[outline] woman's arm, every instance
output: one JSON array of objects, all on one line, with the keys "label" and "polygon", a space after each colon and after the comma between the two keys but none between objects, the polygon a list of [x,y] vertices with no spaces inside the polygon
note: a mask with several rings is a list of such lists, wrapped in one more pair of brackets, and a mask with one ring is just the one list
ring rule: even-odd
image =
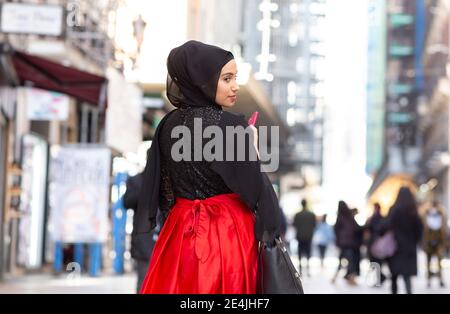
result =
[{"label": "woman's arm", "polygon": [[223,112],[220,123],[220,127],[224,133],[223,142],[223,149],[224,157],[227,156],[227,149],[233,147],[235,158],[239,151],[245,150],[245,158],[241,161],[226,161],[225,157],[222,161],[212,161],[210,166],[212,170],[219,174],[225,183],[234,193],[238,194],[248,207],[256,212],[257,218],[255,226],[255,232],[258,239],[262,241],[269,242],[279,235],[280,225],[281,224],[280,217],[281,216],[278,199],[271,183],[266,174],[261,171],[261,165],[259,159],[251,160],[251,156],[257,156],[255,141],[253,137],[254,131],[252,132],[250,140],[245,142],[245,147],[238,147],[238,142],[233,138],[227,138],[226,126],[230,126],[247,128],[248,124],[244,119],[228,112]]},{"label": "woman's arm", "polygon": [[162,228],[169,213],[171,209],[175,203],[175,199],[171,181],[166,164],[162,158],[161,163],[161,180],[160,185],[159,206],[159,210],[161,215],[160,218],[160,227]]}]

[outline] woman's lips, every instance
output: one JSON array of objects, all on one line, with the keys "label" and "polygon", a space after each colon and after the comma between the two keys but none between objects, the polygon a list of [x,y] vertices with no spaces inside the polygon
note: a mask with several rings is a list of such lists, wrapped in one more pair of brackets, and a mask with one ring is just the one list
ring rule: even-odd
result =
[{"label": "woman's lips", "polygon": [[238,96],[229,96],[229,97],[232,101],[236,101],[237,97]]}]

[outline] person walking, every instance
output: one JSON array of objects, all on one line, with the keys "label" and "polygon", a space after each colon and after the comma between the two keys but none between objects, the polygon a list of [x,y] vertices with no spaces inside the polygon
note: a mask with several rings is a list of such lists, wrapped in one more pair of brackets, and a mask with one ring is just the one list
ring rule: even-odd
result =
[{"label": "person walking", "polygon": [[384,222],[384,218],[381,213],[381,207],[379,203],[375,203],[373,207],[373,212],[372,216],[367,219],[365,226],[365,230],[367,233],[367,254],[371,265],[380,271],[379,276],[379,281],[377,286],[380,287],[386,279],[386,275],[384,274],[382,270],[385,260],[376,257],[372,254],[371,249],[376,240],[380,238]]},{"label": "person walking", "polygon": [[390,209],[387,219],[387,228],[393,232],[397,249],[392,257],[388,258],[388,262],[391,274],[392,285],[391,290],[393,294],[398,294],[398,289],[397,282],[399,277],[402,276],[404,280],[407,294],[412,294],[412,286],[411,277],[417,275],[417,247],[421,239],[423,230],[422,222],[419,216],[416,202],[413,194],[408,187],[402,187],[399,191],[396,201]]},{"label": "person walking", "polygon": [[360,257],[359,252],[361,244],[361,236],[363,228],[358,225],[354,217],[355,211],[349,208],[347,204],[343,201],[340,201],[338,207],[338,213],[336,222],[334,228],[336,239],[336,244],[340,251],[338,268],[335,275],[332,280],[333,284],[335,282],[342,266],[341,261],[346,258],[347,262],[347,272],[344,277],[349,285],[357,285],[356,278],[359,274],[359,259]]},{"label": "person walking", "polygon": [[313,244],[317,246],[318,249],[322,268],[324,267],[324,261],[327,249],[329,245],[335,241],[335,235],[332,227],[327,222],[327,216],[326,214],[322,216],[320,223],[317,226],[314,232],[313,239]]},{"label": "person walking", "polygon": [[[134,260],[135,264],[135,268],[138,280],[137,281],[137,291],[138,293],[146,274],[155,242],[155,238],[157,235],[154,230],[149,234],[137,234],[135,231],[139,222],[138,219],[133,219],[133,231],[131,235],[131,246],[130,250],[131,256]],[[129,177],[126,182],[126,190],[123,196],[123,204],[126,209],[132,209],[134,212],[134,217],[137,217],[138,203],[139,194],[142,184],[142,173],[137,174],[137,175]]]},{"label": "person walking", "polygon": [[[424,227],[424,231],[422,247],[427,257],[427,283],[428,287],[431,287],[431,278],[435,275],[439,280],[440,287],[445,287],[445,285],[442,274],[442,263],[448,243],[447,242],[447,220],[444,209],[438,202],[435,201],[426,208],[423,218]],[[434,274],[431,267],[433,257],[436,257],[438,266],[438,273]]]},{"label": "person walking", "polygon": [[311,249],[313,234],[315,229],[316,223],[316,217],[314,213],[310,211],[306,199],[303,199],[301,202],[302,209],[294,217],[293,224],[296,231],[296,238],[298,242],[299,273],[302,273],[302,257],[306,257],[306,263],[307,275],[310,276],[309,261],[311,257]]}]

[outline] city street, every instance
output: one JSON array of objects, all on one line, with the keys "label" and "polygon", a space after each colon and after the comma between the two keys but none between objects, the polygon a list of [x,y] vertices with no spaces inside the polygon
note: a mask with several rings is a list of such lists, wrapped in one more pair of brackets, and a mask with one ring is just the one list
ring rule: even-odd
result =
[{"label": "city street", "polygon": [[[122,276],[114,275],[105,275],[99,278],[94,278],[82,276],[81,278],[70,278],[70,275],[55,277],[48,275],[32,275],[26,276],[16,279],[8,279],[2,284],[0,284],[0,294],[10,293],[53,294],[130,294],[134,293],[136,278],[134,274],[127,274]],[[340,277],[334,285],[331,282],[337,263],[337,258],[330,257],[326,260],[323,272],[321,271],[319,262],[317,258],[312,258],[311,265],[311,277],[303,278],[304,289],[306,294],[390,294],[388,281],[382,287],[376,288],[370,287],[371,278],[368,274],[368,265],[365,261],[361,265],[362,271],[362,275],[358,280],[359,286],[349,286],[342,277],[345,274],[343,270]],[[445,280],[447,284],[447,288],[439,288],[438,281],[433,281],[432,288],[428,289],[426,285],[425,275],[422,271],[419,277],[413,279],[413,292],[419,294],[450,294],[450,263],[447,259],[444,263],[444,272]],[[399,280],[400,293],[403,293],[403,282]],[[424,259],[421,255],[421,265],[423,266]],[[297,258],[293,257],[294,263],[297,263]]]},{"label": "city street", "polygon": [[[369,264],[365,261],[361,263],[361,275],[357,280],[359,286],[350,286],[343,278],[345,271],[341,271],[339,279],[332,285],[331,280],[337,267],[337,258],[328,258],[325,263],[326,264],[322,273],[321,271],[319,261],[313,257],[312,264],[311,277],[302,278],[303,282],[305,293],[312,294],[390,294],[390,282],[386,281],[381,287],[372,287],[374,280],[369,271]],[[425,269],[424,256],[421,256],[421,266],[419,276],[413,279],[413,292],[417,294],[446,294],[450,293],[450,287],[440,288],[437,280],[433,279],[431,289],[427,288]],[[444,275],[446,283],[450,283],[450,264],[448,260],[444,264]],[[399,293],[404,293],[404,282],[399,278]],[[388,275],[388,269],[384,269],[384,273]]]},{"label": "city street", "polygon": [[[232,0],[182,0],[160,1],[116,0],[0,0],[0,294],[135,294],[138,281],[144,293],[253,293],[257,280],[248,274],[256,268],[255,238],[263,242],[281,236],[302,279],[305,294],[388,294],[392,293],[450,294],[450,35],[450,0]],[[277,283],[263,290],[286,293],[298,291]],[[442,277],[435,259],[427,266],[426,255],[442,257]],[[150,254],[153,258],[151,274],[142,282]],[[308,269],[296,256],[312,256]],[[373,261],[389,259],[389,265],[370,264],[368,257]],[[273,277],[282,278],[282,267],[273,270]],[[390,281],[391,270],[398,282]]]}]

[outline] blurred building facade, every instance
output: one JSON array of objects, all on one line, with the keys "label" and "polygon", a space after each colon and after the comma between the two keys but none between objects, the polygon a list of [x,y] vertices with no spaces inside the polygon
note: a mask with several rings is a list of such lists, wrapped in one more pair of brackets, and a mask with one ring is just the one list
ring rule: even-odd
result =
[{"label": "blurred building facade", "polygon": [[[426,35],[426,4],[424,0],[409,1],[398,0],[394,1],[372,0],[370,8],[372,15],[371,27],[379,32],[376,39],[371,38],[369,48],[369,75],[378,75],[369,78],[368,103],[368,136],[367,140],[368,154],[368,170],[374,177],[374,181],[369,193],[370,200],[380,202],[385,209],[392,204],[399,187],[406,184],[417,190],[420,161],[422,137],[418,128],[420,117],[418,108],[421,101],[424,88],[424,69],[423,65],[424,47]],[[372,67],[380,67],[384,63],[386,67],[376,69]],[[385,54],[385,61],[380,55]],[[380,81],[385,76],[385,82]],[[369,129],[375,125],[375,130]],[[375,116],[369,116],[372,112]],[[375,64],[370,63],[375,60]]]},{"label": "blurred building facade", "polygon": [[300,1],[267,1],[251,0],[245,2],[244,19],[242,41],[242,48],[244,59],[251,63],[256,73],[256,78],[261,80],[275,107],[290,129],[290,135],[287,148],[282,152],[286,157],[287,168],[293,174],[292,183],[294,188],[301,188],[307,185],[320,185],[322,180],[323,130],[324,104],[324,38],[323,23],[325,16],[325,7],[326,1],[306,0]]},{"label": "blurred building facade", "polygon": [[449,142],[449,116],[450,94],[449,67],[448,63],[449,53],[450,2],[445,0],[426,1],[427,13],[427,34],[425,45],[423,61],[424,65],[424,88],[423,99],[418,110],[421,117],[419,124],[419,129],[422,135],[422,154],[420,164],[420,173],[419,178],[420,190],[426,199],[433,198],[441,202],[448,210],[450,203],[449,167],[450,163]]},{"label": "blurred building facade", "polygon": [[[171,26],[172,21],[155,21],[154,27],[162,29],[169,27],[176,27],[178,36],[177,40],[165,47],[167,51],[164,57],[169,53],[170,49],[190,39],[199,40],[211,44],[220,46],[233,52],[238,65],[238,82],[240,86],[239,96],[236,105],[227,111],[243,114],[248,118],[255,110],[260,112],[258,124],[266,126],[279,126],[280,139],[286,138],[289,132],[285,122],[275,108],[271,97],[263,87],[260,81],[255,79],[255,68],[249,66],[248,61],[242,53],[245,46],[242,37],[242,26],[246,18],[246,1],[238,0],[227,1],[211,0],[189,0],[187,1],[178,1],[180,10],[176,11],[183,23],[175,26]],[[144,122],[148,125],[149,139],[151,136],[152,124],[160,119],[161,113],[173,109],[165,96],[165,69],[158,81],[143,82],[141,85],[149,101],[160,104],[160,108],[153,108],[149,106],[146,110]],[[281,165],[278,172],[271,174],[272,179],[278,180],[283,168],[283,160],[279,160]],[[160,10],[163,15],[164,8],[155,8],[156,11]],[[285,157],[280,153],[279,158]],[[261,34],[254,34],[255,37]]]},{"label": "blurred building facade", "polygon": [[[29,268],[40,269],[54,257],[48,237],[47,222],[49,213],[48,180],[50,149],[52,145],[87,143],[105,145],[111,149],[113,156],[119,156],[129,150],[123,143],[111,138],[112,131],[106,129],[108,122],[117,125],[118,107],[124,107],[124,101],[130,103],[127,118],[134,110],[138,115],[135,125],[138,129],[133,135],[138,143],[142,140],[141,125],[140,92],[136,86],[128,86],[123,81],[121,60],[116,58],[117,47],[114,41],[114,13],[117,9],[118,1],[82,1],[57,0],[53,1],[5,1],[1,3],[3,16],[0,32],[1,123],[0,142],[1,149],[0,164],[0,278],[5,273],[17,274]],[[63,99],[67,104],[67,112],[60,118],[30,116],[30,104],[37,101],[44,103],[51,99]],[[39,229],[35,235],[39,238],[29,247],[38,247],[33,265],[29,265],[19,258],[20,252],[29,249],[21,247],[24,242],[21,238],[30,238],[24,223],[34,225],[33,218],[39,219]],[[127,99],[121,99],[108,88],[108,78],[114,87],[118,80]],[[44,163],[29,166],[28,154],[35,156],[37,150],[42,155],[37,159]],[[36,188],[31,196],[23,189],[27,182]],[[27,23],[16,23],[19,16],[26,17]],[[123,128],[122,134],[128,134],[129,128]],[[33,172],[33,168],[43,170],[38,174]],[[31,201],[33,205],[25,205]]]},{"label": "blurred building facade", "polygon": [[[3,253],[5,246],[5,223],[7,219],[4,209],[4,205],[9,198],[12,191],[8,188],[7,175],[11,169],[11,163],[8,162],[12,149],[13,129],[15,117],[15,101],[16,95],[14,91],[14,86],[17,85],[17,81],[13,75],[7,75],[8,71],[0,71],[0,210],[0,281],[2,280],[6,265]],[[2,68],[8,65],[2,62],[1,65]],[[0,49],[4,49],[4,45],[0,45]]]}]

